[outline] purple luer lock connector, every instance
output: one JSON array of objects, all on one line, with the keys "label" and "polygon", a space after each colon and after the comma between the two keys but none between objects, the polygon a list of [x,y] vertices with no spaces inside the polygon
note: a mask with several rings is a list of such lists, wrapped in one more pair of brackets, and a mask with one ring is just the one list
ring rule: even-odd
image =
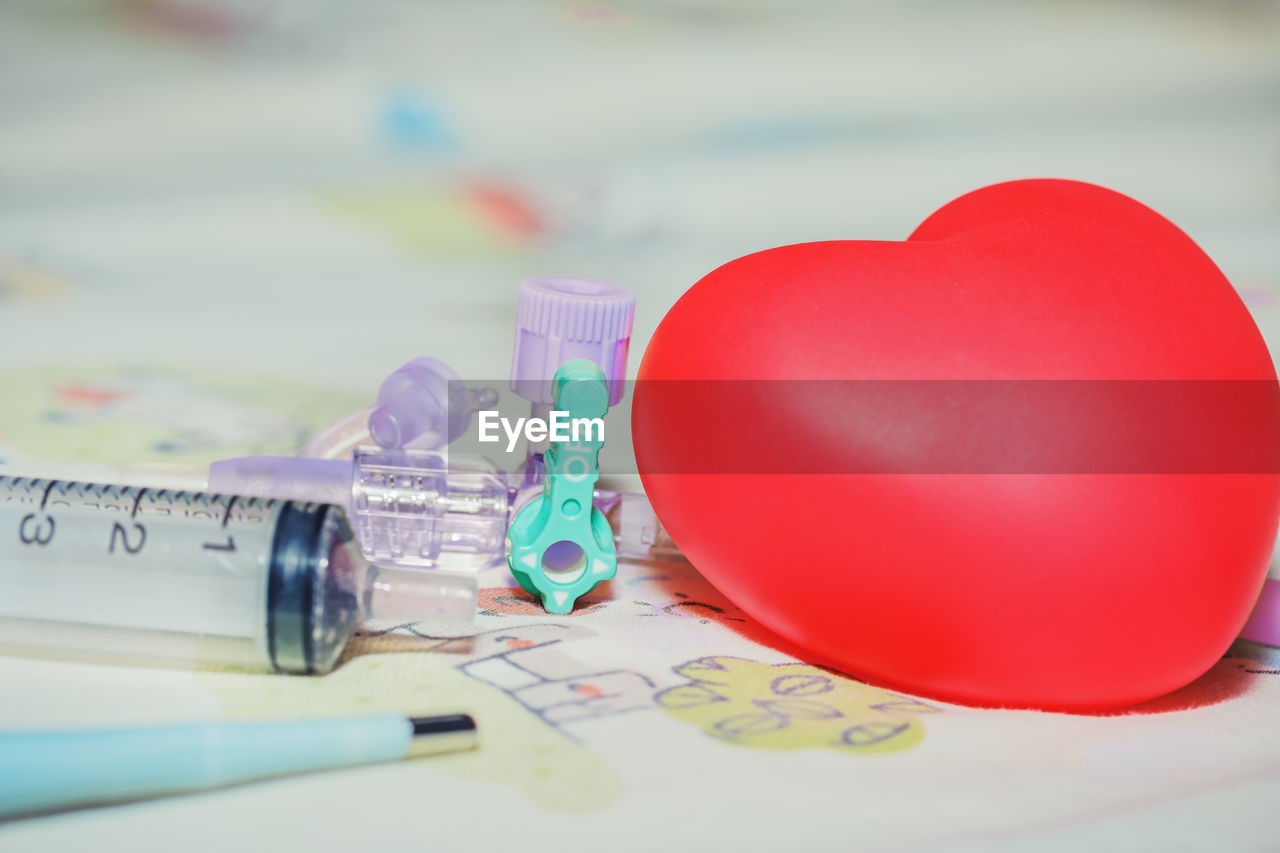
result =
[{"label": "purple luer lock connector", "polygon": [[578,277],[550,275],[526,279],[519,288],[510,386],[513,392],[535,403],[549,404],[553,402],[551,380],[557,369],[570,359],[585,358],[601,367],[609,389],[609,406],[616,405],[623,397],[628,350],[634,313],[635,297],[627,288],[614,283]]}]

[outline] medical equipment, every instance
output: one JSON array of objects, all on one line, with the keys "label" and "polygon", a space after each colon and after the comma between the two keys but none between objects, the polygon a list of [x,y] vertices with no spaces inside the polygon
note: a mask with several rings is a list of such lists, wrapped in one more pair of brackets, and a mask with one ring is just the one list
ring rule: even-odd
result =
[{"label": "medical equipment", "polygon": [[593,420],[600,425],[596,433],[589,429],[566,440],[554,440],[545,455],[546,473],[544,490],[520,510],[511,521],[507,537],[507,563],[513,575],[526,591],[538,597],[548,613],[569,614],[578,598],[616,574],[617,554],[610,525],[604,513],[594,505],[593,490],[599,476],[598,454],[604,444],[603,419],[608,409],[609,391],[602,372],[596,364],[586,359],[573,359],[555,371],[553,390],[555,406],[576,422]]},{"label": "medical equipment", "polygon": [[616,405],[623,398],[628,352],[634,315],[635,297],[626,287],[610,282],[570,276],[552,275],[530,278],[521,283],[517,296],[516,325],[510,377],[510,390],[537,405],[549,405],[554,401],[552,376],[565,363],[574,359],[586,359],[599,367],[608,386],[610,407]]},{"label": "medical equipment", "polygon": [[[530,278],[522,282],[518,291],[515,332],[510,375],[510,389],[530,402],[530,418],[546,419],[553,403],[552,377],[563,364],[578,357],[593,362],[602,372],[609,389],[608,405],[613,406],[622,400],[635,302],[634,295],[627,288],[611,282],[568,276],[553,275]],[[546,441],[527,445],[521,485],[524,489],[540,485],[546,473],[544,458]]]},{"label": "medical equipment", "polygon": [[[458,571],[475,571],[502,564],[509,518],[542,491],[541,484],[521,488],[508,485],[508,476],[482,457],[450,457],[441,451],[408,448],[394,451],[363,447],[355,449],[349,461],[286,457],[245,457],[216,461],[209,469],[208,486],[211,491],[336,504],[345,508],[366,558],[380,565],[415,568],[443,568]],[[618,556],[635,560],[683,560],[643,495],[596,489],[593,503],[612,523]]]},{"label": "medical equipment", "polygon": [[207,660],[300,673],[329,672],[355,630],[363,625],[386,627],[409,623],[453,623],[470,621],[477,605],[474,578],[371,566],[361,554],[344,511],[335,506],[232,495],[0,476],[0,646],[34,647],[193,661]]},{"label": "medical equipment", "polygon": [[368,433],[374,443],[386,449],[398,449],[410,444],[418,447],[435,448],[447,445],[464,432],[474,412],[494,406],[499,398],[496,390],[489,388],[471,388],[463,384],[457,372],[445,362],[435,358],[421,357],[409,361],[386,378],[379,389],[377,404],[368,417]]},{"label": "medical equipment", "polygon": [[408,718],[395,713],[346,718],[256,722],[217,722],[125,729],[0,732],[0,817],[194,791],[284,775],[411,758],[475,748],[477,741],[475,720],[465,713]]}]

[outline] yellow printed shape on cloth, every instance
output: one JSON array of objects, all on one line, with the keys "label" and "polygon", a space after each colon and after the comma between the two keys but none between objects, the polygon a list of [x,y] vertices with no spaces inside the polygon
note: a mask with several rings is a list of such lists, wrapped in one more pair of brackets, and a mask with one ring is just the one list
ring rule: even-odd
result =
[{"label": "yellow printed shape on cloth", "polygon": [[770,749],[826,748],[859,753],[883,753],[908,749],[923,740],[924,728],[916,716],[941,710],[914,698],[851,680],[813,666],[796,663],[775,665],[734,657],[704,657],[680,665],[673,670],[691,682],[661,691],[655,698],[660,707],[675,718],[691,723],[727,743]]}]

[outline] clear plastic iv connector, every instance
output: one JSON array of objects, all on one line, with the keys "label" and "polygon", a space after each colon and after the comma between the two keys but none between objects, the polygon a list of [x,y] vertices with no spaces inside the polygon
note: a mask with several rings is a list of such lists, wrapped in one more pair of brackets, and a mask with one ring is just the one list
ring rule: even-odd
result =
[{"label": "clear plastic iv connector", "polygon": [[509,509],[507,476],[482,457],[449,459],[444,451],[411,449],[387,450],[362,446],[354,451],[352,460],[327,460],[292,457],[246,457],[216,461],[209,469],[210,489],[267,497],[325,501],[346,507],[365,557],[381,565],[466,571],[475,571],[502,563]]},{"label": "clear plastic iv connector", "polygon": [[[505,563],[505,541],[510,517],[543,489],[540,480],[510,488],[507,474],[482,457],[447,456],[446,451],[411,449],[391,450],[357,447],[350,461],[278,457],[247,457],[222,460],[209,467],[210,489],[268,497],[323,501],[346,506],[366,558],[382,565],[474,572]],[[628,559],[684,559],[665,532],[644,495],[595,490],[594,503],[611,521],[619,556]]]},{"label": "clear plastic iv connector", "polygon": [[477,604],[474,578],[372,566],[363,557],[342,507],[219,494],[0,476],[0,648],[33,648],[189,661],[213,661],[300,673],[329,672],[357,627],[371,623],[379,627],[418,622],[435,624],[471,621]]}]

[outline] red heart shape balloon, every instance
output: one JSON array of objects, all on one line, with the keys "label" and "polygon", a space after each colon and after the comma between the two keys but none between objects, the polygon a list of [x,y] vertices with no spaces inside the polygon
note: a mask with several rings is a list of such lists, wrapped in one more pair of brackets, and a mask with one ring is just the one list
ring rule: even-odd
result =
[{"label": "red heart shape balloon", "polygon": [[[643,357],[633,405],[633,441],[645,487],[663,524],[698,569],[742,609],[825,664],[910,691],[975,704],[1085,710],[1126,705],[1167,693],[1199,677],[1221,656],[1243,624],[1262,584],[1280,516],[1280,483],[1274,458],[1253,451],[1276,443],[1274,407],[1240,388],[1276,386],[1272,361],[1255,324],[1230,284],[1203,251],[1172,223],[1132,199],[1094,185],[1030,179],[991,186],[961,197],[932,214],[905,242],[837,241],[786,246],[742,257],[708,274],[682,297],[659,325]],[[676,394],[660,380],[719,383]]]}]

